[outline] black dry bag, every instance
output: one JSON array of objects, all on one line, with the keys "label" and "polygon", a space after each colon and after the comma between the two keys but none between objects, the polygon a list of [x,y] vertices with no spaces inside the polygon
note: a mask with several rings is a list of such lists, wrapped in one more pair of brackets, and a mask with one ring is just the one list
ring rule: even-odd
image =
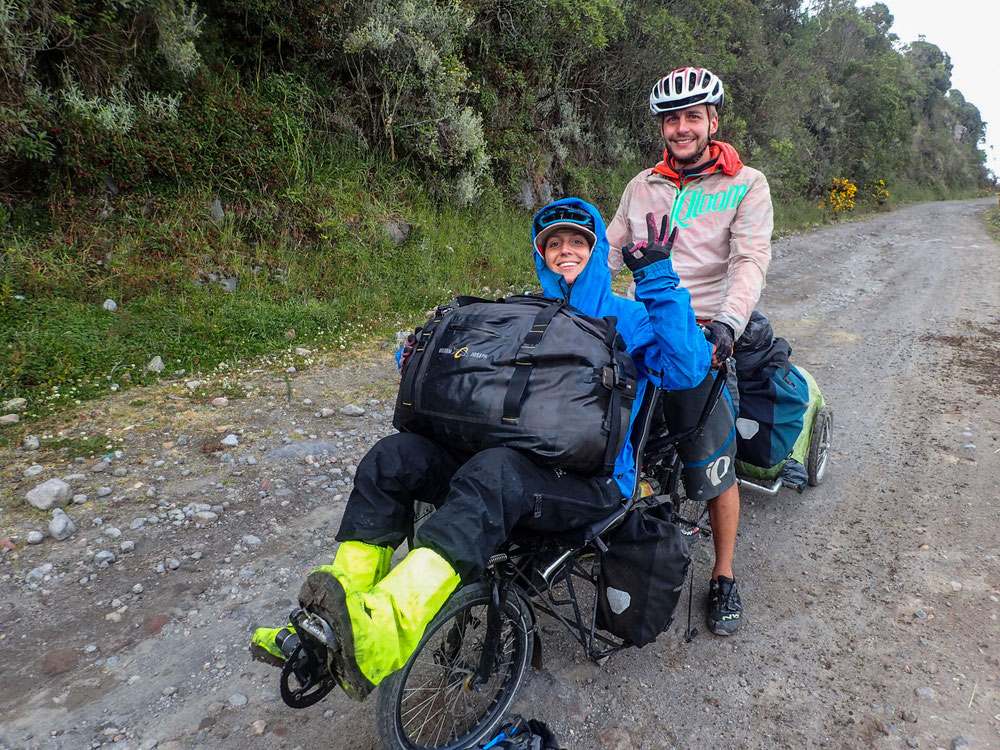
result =
[{"label": "black dry bag", "polygon": [[431,320],[418,332],[403,371],[392,424],[401,431],[417,433],[467,452],[502,446],[521,450],[543,465],[589,475],[609,475],[628,432],[631,407],[637,388],[636,370],[611,317],[597,318],[577,313],[565,301],[530,295],[518,295],[499,302],[461,297],[437,309]]}]

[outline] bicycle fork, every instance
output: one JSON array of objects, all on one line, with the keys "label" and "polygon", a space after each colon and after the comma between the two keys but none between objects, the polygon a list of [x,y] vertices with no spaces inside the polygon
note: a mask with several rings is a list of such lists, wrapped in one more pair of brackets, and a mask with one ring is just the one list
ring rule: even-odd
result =
[{"label": "bicycle fork", "polygon": [[507,579],[494,576],[490,582],[491,601],[487,613],[487,626],[484,644],[476,671],[471,680],[469,687],[474,690],[489,681],[496,667],[500,643],[501,634],[502,614],[508,592]]}]

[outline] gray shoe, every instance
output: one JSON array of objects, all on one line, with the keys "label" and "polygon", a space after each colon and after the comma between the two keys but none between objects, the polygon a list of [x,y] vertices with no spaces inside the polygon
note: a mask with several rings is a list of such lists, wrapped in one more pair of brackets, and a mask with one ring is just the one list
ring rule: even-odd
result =
[{"label": "gray shoe", "polygon": [[711,580],[708,604],[708,622],[710,630],[715,634],[725,636],[735,633],[742,626],[742,607],[736,580],[720,575],[717,580]]},{"label": "gray shoe", "polygon": [[376,688],[361,671],[354,656],[354,635],[343,586],[335,576],[319,568],[310,574],[302,586],[299,595],[300,604],[306,609],[324,619],[331,627],[336,637],[336,649],[327,648],[328,668],[348,697],[361,702]]}]

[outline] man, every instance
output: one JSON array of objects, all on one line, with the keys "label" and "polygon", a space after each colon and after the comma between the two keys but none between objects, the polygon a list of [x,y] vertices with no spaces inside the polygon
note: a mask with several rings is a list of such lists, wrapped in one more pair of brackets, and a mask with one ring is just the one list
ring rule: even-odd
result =
[{"label": "man", "polygon": [[[459,583],[479,579],[490,557],[517,524],[534,532],[561,531],[604,518],[636,490],[637,447],[631,444],[632,427],[647,387],[689,389],[703,381],[710,368],[711,348],[695,320],[688,293],[680,287],[670,261],[670,244],[649,230],[648,240],[629,251],[628,263],[637,281],[635,301],[611,293],[604,222],[594,207],[572,197],[549,205],[536,215],[532,231],[534,263],[546,297],[562,297],[585,315],[617,317],[617,328],[638,371],[637,390],[626,439],[616,458],[612,476],[585,476],[536,464],[529,456],[504,446],[469,454],[414,433],[399,433],[381,439],[360,462],[337,538],[341,543],[332,565],[317,567],[301,588],[300,602],[332,625],[338,646],[328,654],[333,675],[351,698],[364,699],[381,680],[404,665],[417,646],[425,628]],[[290,625],[279,629],[260,628],[254,634],[251,650],[260,660],[280,664],[286,656],[281,645],[294,631]],[[438,508],[414,534],[414,549],[390,572],[391,551],[403,541],[416,499],[432,502]]]},{"label": "man", "polygon": [[[725,99],[723,81],[704,68],[679,68],[654,83],[649,99],[650,111],[657,117],[665,148],[663,161],[633,178],[626,188],[608,231],[610,245],[609,266],[614,275],[623,267],[621,248],[644,234],[644,216],[649,212],[667,215],[670,227],[681,229],[674,247],[674,267],[684,287],[691,293],[692,305],[714,348],[713,366],[728,359],[760,296],[769,263],[773,213],[767,181],[762,173],[743,165],[736,150],[726,143],[714,140]],[[710,586],[708,617],[710,629],[718,635],[732,634],[743,624],[742,607],[732,567],[739,516],[739,496],[734,469],[735,445],[734,412],[717,408],[712,423],[699,443],[682,450],[686,491],[694,499],[707,499],[716,555]],[[664,413],[670,430],[681,430],[698,417],[708,383],[695,394],[664,394]],[[729,379],[730,396],[738,401],[733,378]]]}]

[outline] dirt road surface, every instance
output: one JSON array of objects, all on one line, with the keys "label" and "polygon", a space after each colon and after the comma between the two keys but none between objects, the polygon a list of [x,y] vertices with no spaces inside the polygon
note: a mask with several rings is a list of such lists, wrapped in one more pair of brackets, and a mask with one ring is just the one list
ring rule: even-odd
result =
[{"label": "dirt road surface", "polygon": [[[601,667],[581,660],[579,650],[553,621],[543,620],[544,668],[531,671],[516,708],[548,722],[570,750],[681,748],[1000,748],[1000,277],[1000,249],[981,226],[988,200],[920,205],[778,241],[761,308],[793,347],[793,360],[814,373],[835,413],[835,449],[825,483],[800,495],[785,489],[775,498],[745,490],[737,557],[748,624],[727,640],[706,633],[685,645],[677,625],[652,645],[617,655]],[[0,453],[0,746],[14,748],[376,748],[373,701],[355,705],[339,694],[298,713],[280,703],[275,671],[249,660],[245,645],[256,624],[282,624],[306,571],[329,559],[355,465],[373,441],[388,432],[396,381],[388,344],[334,355],[296,354],[235,373],[216,373],[195,384],[178,375],[160,388],[133,389],[41,425],[6,427],[40,439]],[[49,536],[50,514],[27,506],[25,493],[51,478],[64,478],[76,500],[64,506],[77,530],[62,542]],[[709,577],[708,543],[696,550],[695,618],[700,625]],[[96,435],[108,438],[109,458],[75,456]],[[43,532],[42,542],[27,544],[31,530]]]}]

